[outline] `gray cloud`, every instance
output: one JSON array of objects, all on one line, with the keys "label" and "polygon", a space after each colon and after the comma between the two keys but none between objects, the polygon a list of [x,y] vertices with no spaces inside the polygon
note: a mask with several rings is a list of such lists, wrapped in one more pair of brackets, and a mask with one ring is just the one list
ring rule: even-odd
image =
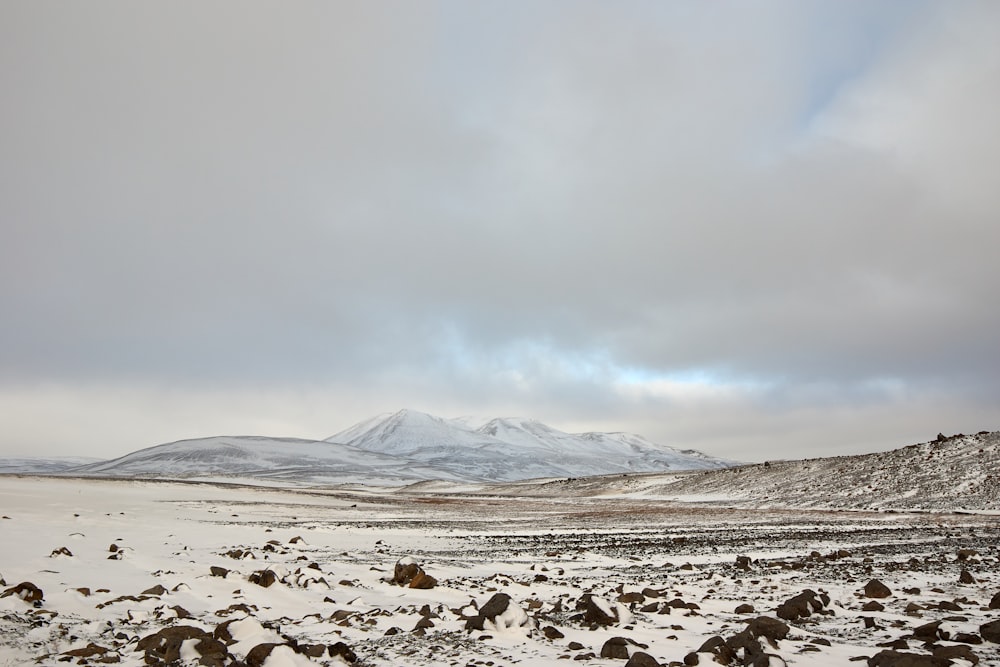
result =
[{"label": "gray cloud", "polygon": [[812,445],[815,453],[897,444],[945,430],[996,428],[1000,395],[996,287],[998,115],[996,9],[992,3],[721,4],[699,7],[658,3],[534,3],[512,6],[435,2],[295,7],[110,4],[54,10],[35,3],[9,3],[0,13],[0,218],[5,242],[0,245],[0,394],[10,434],[0,449],[95,447],[27,416],[46,412],[71,415],[110,450],[212,432],[263,429],[319,438],[373,412],[407,406],[440,413],[528,413],[557,425],[627,429],[736,457],[762,458]]}]

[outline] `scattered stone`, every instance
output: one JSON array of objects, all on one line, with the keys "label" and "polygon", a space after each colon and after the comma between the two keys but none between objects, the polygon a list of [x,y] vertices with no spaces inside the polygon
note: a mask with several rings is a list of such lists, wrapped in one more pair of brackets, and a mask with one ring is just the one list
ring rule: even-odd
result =
[{"label": "scattered stone", "polygon": [[865,597],[874,598],[885,598],[892,595],[891,590],[883,583],[876,579],[873,579],[864,586],[864,593]]},{"label": "scattered stone", "polygon": [[64,546],[52,551],[50,557],[54,558],[56,557],[63,556],[72,557],[73,555],[71,551],[66,547]]},{"label": "scattered stone", "polygon": [[881,612],[885,610],[885,606],[875,600],[871,600],[862,606],[862,611],[869,612]]},{"label": "scattered stone", "polygon": [[973,576],[967,569],[963,568],[960,574],[959,579],[959,584],[975,584],[976,580]]},{"label": "scattered stone", "polygon": [[211,576],[224,578],[229,574],[229,570],[223,567],[215,566],[211,566],[210,570]]},{"label": "scattered stone", "polygon": [[168,592],[166,588],[159,584],[155,586],[145,590],[140,594],[143,595],[162,596]]},{"label": "scattered stone", "polygon": [[748,603],[744,603],[739,605],[735,608],[734,613],[741,614],[747,614],[754,613],[755,609],[753,605]]},{"label": "scattered stone", "polygon": [[566,637],[561,631],[556,628],[552,626],[545,626],[541,630],[545,637],[551,640],[560,639]]}]

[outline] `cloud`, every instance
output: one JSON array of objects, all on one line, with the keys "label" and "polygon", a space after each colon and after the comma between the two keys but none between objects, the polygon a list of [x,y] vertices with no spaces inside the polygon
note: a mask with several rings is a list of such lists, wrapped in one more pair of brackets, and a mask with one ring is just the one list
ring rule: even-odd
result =
[{"label": "cloud", "polygon": [[[913,434],[900,415],[926,408],[927,422],[996,421],[1000,359],[994,350],[1000,317],[992,306],[999,195],[993,186],[1000,51],[990,33],[998,10],[990,3],[766,4],[536,3],[502,8],[445,2],[354,6],[317,3],[279,12],[268,6],[193,6],[50,9],[32,3],[0,9],[0,84],[11,93],[0,114],[0,309],[0,383],[9,406],[29,401],[32,413],[87,405],[108,424],[134,423],[126,446],[143,428],[173,440],[154,414],[162,392],[198,407],[176,432],[250,430],[271,404],[277,426],[322,433],[318,413],[306,418],[294,403],[322,404],[330,432],[372,412],[407,406],[439,413],[525,413],[565,425],[597,424],[735,449],[741,431],[776,451],[795,450],[808,421],[827,424],[815,451],[828,451],[864,431],[836,420],[865,423],[881,444]],[[16,442],[45,441],[45,428],[23,423]],[[114,418],[114,395],[147,396]],[[257,396],[235,404],[226,395]]]}]

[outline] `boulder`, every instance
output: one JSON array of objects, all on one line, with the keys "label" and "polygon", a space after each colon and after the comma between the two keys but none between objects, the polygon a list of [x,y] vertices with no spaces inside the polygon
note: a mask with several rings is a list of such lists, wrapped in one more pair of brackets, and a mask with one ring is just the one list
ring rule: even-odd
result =
[{"label": "boulder", "polygon": [[994,643],[1000,643],[1000,620],[995,620],[980,626],[980,634],[984,640]]},{"label": "boulder", "polygon": [[505,593],[496,593],[479,609],[479,613],[474,617],[467,619],[465,629],[469,631],[476,630],[501,631],[515,629],[531,630],[533,624],[526,612]]},{"label": "boulder", "polygon": [[31,582],[22,582],[14,586],[7,589],[0,595],[0,598],[4,597],[13,596],[18,597],[26,602],[40,602],[43,598],[43,591]]},{"label": "boulder", "polygon": [[868,659],[867,663],[868,667],[948,667],[951,663],[949,660],[928,655],[915,654],[886,649]]},{"label": "boulder", "polygon": [[606,641],[601,650],[600,655],[601,658],[617,659],[629,659],[628,640],[623,637],[612,637]]},{"label": "boulder", "polygon": [[625,667],[662,667],[658,661],[648,654],[640,651],[633,654],[625,665]]},{"label": "boulder", "polygon": [[266,588],[274,584],[277,580],[277,575],[272,571],[266,568],[265,570],[255,571],[249,577],[250,582]]},{"label": "boulder", "polygon": [[874,598],[885,598],[892,595],[891,590],[883,583],[876,579],[873,579],[864,586],[864,593],[865,597]]},{"label": "boulder", "polygon": [[1000,592],[997,592],[992,598],[988,606],[989,609],[1000,609]]},{"label": "boulder", "polygon": [[820,611],[829,604],[829,596],[825,594],[819,594],[809,589],[807,589],[787,600],[777,607],[775,611],[776,615],[781,619],[793,621],[799,618],[810,616],[812,613]]}]

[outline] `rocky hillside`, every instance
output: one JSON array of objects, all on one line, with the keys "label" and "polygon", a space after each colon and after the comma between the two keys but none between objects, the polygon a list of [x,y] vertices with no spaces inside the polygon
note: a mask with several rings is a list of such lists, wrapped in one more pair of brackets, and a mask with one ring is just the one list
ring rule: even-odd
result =
[{"label": "rocky hillside", "polygon": [[918,510],[950,509],[959,510],[1000,510],[1000,432],[981,432],[975,435],[954,435],[889,451],[864,455],[787,461],[773,461],[724,470],[678,476],[644,486],[641,493],[682,498],[701,496],[728,498],[763,506],[787,506],[819,508],[895,509]]}]

